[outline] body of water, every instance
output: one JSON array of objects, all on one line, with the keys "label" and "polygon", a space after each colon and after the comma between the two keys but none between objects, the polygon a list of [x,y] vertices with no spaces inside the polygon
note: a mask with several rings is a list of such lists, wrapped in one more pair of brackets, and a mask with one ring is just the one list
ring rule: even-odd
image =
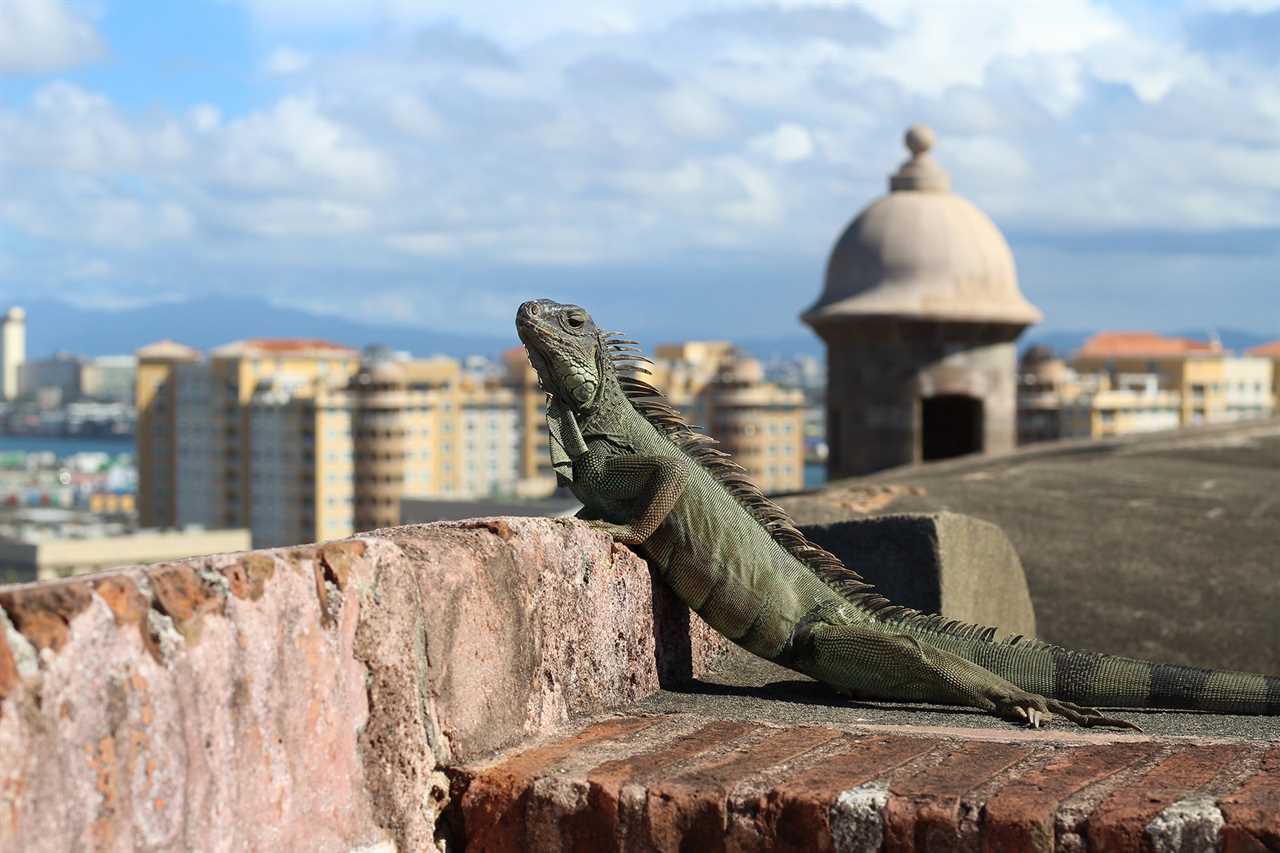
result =
[{"label": "body of water", "polygon": [[61,457],[83,452],[99,452],[113,455],[126,454],[132,455],[135,451],[134,437],[129,436],[85,437],[8,435],[0,435],[0,454],[18,452],[52,452]]},{"label": "body of water", "polygon": [[826,468],[825,463],[806,463],[804,470],[804,489],[814,489],[823,485],[826,481]]}]

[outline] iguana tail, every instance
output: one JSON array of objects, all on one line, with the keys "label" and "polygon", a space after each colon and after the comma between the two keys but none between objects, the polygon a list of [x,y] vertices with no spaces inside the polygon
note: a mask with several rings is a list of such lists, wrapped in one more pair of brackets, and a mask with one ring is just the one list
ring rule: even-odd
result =
[{"label": "iguana tail", "polygon": [[1233,714],[1280,715],[1280,677],[1149,662],[1131,658],[1074,650],[1020,637],[997,641],[992,631],[964,626],[950,631],[922,626],[918,620],[886,623],[920,640],[971,661],[1030,692],[1091,707],[1184,709]]}]

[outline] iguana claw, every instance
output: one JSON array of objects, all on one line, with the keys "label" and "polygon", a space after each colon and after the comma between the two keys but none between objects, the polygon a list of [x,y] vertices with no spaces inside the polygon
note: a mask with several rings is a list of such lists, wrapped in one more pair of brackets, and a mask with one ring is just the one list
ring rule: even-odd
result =
[{"label": "iguana claw", "polygon": [[1050,699],[1033,694],[1025,694],[1013,698],[1002,708],[997,707],[997,713],[1016,722],[1021,722],[1032,728],[1041,729],[1055,714],[1082,727],[1106,727],[1142,731],[1139,727],[1127,721],[1105,716],[1096,709],[1078,705],[1066,701]]}]

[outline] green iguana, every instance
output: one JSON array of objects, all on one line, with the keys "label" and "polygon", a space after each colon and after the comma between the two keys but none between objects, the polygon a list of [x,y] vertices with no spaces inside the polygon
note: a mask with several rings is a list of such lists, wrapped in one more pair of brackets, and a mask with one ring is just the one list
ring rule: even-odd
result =
[{"label": "green iguana", "polygon": [[584,505],[579,517],[640,552],[681,599],[715,629],[750,652],[800,672],[858,699],[973,705],[1005,719],[1036,727],[1055,714],[1081,726],[1137,727],[1104,715],[1091,706],[1177,708],[1240,714],[1280,714],[1280,677],[1201,669],[1072,650],[1021,637],[998,640],[995,631],[894,605],[828,552],[808,541],[779,507],[764,497],[715,443],[686,424],[659,392],[635,374],[643,370],[636,343],[599,330],[581,307],[537,299],[520,305],[515,324],[548,398],[547,416],[553,467]]}]

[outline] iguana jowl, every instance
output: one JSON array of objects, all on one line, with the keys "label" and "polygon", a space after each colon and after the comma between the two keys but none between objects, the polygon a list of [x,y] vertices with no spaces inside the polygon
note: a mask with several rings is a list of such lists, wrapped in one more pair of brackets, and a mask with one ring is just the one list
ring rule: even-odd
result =
[{"label": "iguana jowl", "polygon": [[636,343],[600,331],[581,307],[537,299],[520,305],[515,324],[548,398],[548,423],[553,467],[585,506],[578,516],[638,550],[682,600],[715,629],[750,652],[803,673],[857,698],[976,706],[1009,720],[1037,725],[1054,713],[1083,726],[1133,727],[1128,722],[1104,716],[1091,706],[1179,708],[1242,714],[1280,714],[1280,677],[1182,667],[1067,649],[1019,637],[997,641],[995,629],[961,623],[891,604],[833,555],[808,541],[779,507],[763,497],[713,440],[692,430],[655,389],[636,375]]}]

